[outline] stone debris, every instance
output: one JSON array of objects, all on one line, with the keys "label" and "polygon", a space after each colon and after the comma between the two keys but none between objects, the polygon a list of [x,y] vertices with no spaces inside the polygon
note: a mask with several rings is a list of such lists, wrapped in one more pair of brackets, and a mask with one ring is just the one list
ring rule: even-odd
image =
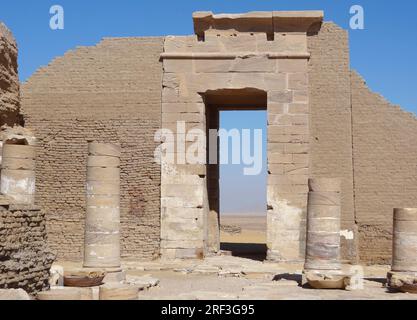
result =
[{"label": "stone debris", "polygon": [[32,300],[28,293],[22,289],[0,289],[0,300]]},{"label": "stone debris", "polygon": [[40,292],[36,295],[37,300],[48,300],[69,301],[88,300],[92,300],[92,292],[90,288],[76,288],[58,287],[54,287],[56,288],[51,288],[51,290]]},{"label": "stone debris", "polygon": [[388,284],[389,288],[401,291],[402,292],[417,294],[417,274],[398,273],[394,272],[389,272],[387,276],[388,280]]},{"label": "stone debris", "polygon": [[29,145],[33,146],[37,144],[37,140],[35,136],[32,131],[26,128],[17,125],[12,127],[8,126],[9,125],[5,125],[1,127],[0,136],[0,140],[2,141],[6,141],[11,144],[18,144]]},{"label": "stone debris", "polygon": [[153,277],[149,275],[141,276],[137,276],[128,275],[126,278],[125,283],[128,284],[136,286],[140,289],[138,290],[149,289],[147,288],[158,286],[159,282],[160,282],[159,279]]},{"label": "stone debris", "polygon": [[64,268],[60,265],[52,265],[50,271],[49,285],[52,287],[59,286],[64,286]]},{"label": "stone debris", "polygon": [[100,286],[99,293],[99,300],[138,300],[138,294],[139,290],[138,286],[127,284],[110,283],[112,284],[107,284]]},{"label": "stone debris", "polygon": [[220,230],[228,234],[232,235],[236,235],[241,233],[242,232],[242,228],[240,226],[230,225],[221,225],[220,228]]},{"label": "stone debris", "polygon": [[303,285],[308,283],[308,285],[315,289],[339,289],[344,290],[349,284],[350,275],[336,273],[324,272],[326,273],[314,272],[315,271],[309,272],[306,271],[303,275]]},{"label": "stone debris", "polygon": [[274,284],[275,286],[286,287],[298,287],[299,285],[300,284],[296,281],[290,280],[281,279],[283,280],[276,281]]}]

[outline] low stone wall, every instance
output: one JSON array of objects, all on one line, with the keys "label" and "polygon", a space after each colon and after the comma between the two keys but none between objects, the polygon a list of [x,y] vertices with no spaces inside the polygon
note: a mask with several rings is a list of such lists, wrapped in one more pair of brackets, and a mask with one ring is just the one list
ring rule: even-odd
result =
[{"label": "low stone wall", "polygon": [[46,244],[45,213],[38,208],[25,206],[11,205],[9,206],[0,206],[0,288],[21,288],[31,294],[47,289],[48,287],[49,270],[54,260],[55,256],[49,249]]}]

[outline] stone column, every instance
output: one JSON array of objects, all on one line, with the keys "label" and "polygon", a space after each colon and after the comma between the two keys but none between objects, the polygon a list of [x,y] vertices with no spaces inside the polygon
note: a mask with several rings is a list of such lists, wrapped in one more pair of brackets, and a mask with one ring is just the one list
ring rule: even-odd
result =
[{"label": "stone column", "polygon": [[120,235],[119,231],[120,227],[120,160],[121,150],[119,146],[111,144],[94,143],[89,143],[89,153],[87,163],[87,195],[86,202],[87,208],[85,226],[85,240],[84,267],[97,268],[116,268],[120,267]]},{"label": "stone column", "polygon": [[34,205],[35,200],[35,158],[36,152],[34,146],[24,145],[4,144],[2,152],[1,177],[1,194],[8,196],[14,204]]},{"label": "stone column", "polygon": [[393,252],[392,271],[388,273],[388,285],[392,288],[407,292],[412,292],[417,293],[417,208],[406,208],[402,209],[394,209],[393,238]]},{"label": "stone column", "polygon": [[334,270],[340,270],[341,266],[340,261],[340,248],[341,190],[341,183],[340,179],[310,179],[309,182],[308,208],[307,213],[307,234],[306,255],[305,270],[319,270],[323,271]]},{"label": "stone column", "polygon": [[308,283],[314,287],[319,288],[345,288],[344,279],[341,275],[340,248],[341,203],[341,179],[309,179],[309,188],[307,218],[306,259],[304,269],[304,276],[303,283]]}]

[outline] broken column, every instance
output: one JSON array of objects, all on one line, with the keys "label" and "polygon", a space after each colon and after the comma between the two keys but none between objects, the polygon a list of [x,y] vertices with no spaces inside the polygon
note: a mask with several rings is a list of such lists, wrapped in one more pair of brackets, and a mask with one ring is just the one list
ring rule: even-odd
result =
[{"label": "broken column", "polygon": [[307,218],[306,258],[303,277],[303,284],[308,284],[315,288],[338,288],[343,289],[345,286],[345,278],[341,273],[340,250],[341,201],[341,179],[335,179],[321,178],[321,179],[309,179],[309,188]]},{"label": "broken column", "polygon": [[121,150],[119,146],[112,144],[106,144],[93,142],[89,144],[89,153],[87,163],[87,209],[85,225],[85,240],[84,267],[93,268],[116,268],[120,267],[120,235],[119,231],[120,227],[120,160]]},{"label": "broken column", "polygon": [[388,274],[388,284],[390,288],[399,290],[404,292],[417,293],[417,208],[404,208],[402,209],[394,209],[393,237],[392,270]]},{"label": "broken column", "polygon": [[3,145],[2,155],[1,174],[1,194],[6,195],[15,204],[33,205],[35,201],[35,158],[36,152],[34,146],[14,144],[6,144]]}]

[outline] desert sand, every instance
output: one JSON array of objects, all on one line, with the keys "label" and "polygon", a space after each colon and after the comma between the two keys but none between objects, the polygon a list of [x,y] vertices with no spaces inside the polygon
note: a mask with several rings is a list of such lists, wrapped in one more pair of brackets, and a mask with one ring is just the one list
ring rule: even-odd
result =
[{"label": "desert sand", "polygon": [[221,243],[221,249],[227,251],[231,251],[232,255],[237,256],[259,260],[264,260],[266,256],[266,216],[254,215],[221,215],[220,219],[221,229],[220,239]]}]

